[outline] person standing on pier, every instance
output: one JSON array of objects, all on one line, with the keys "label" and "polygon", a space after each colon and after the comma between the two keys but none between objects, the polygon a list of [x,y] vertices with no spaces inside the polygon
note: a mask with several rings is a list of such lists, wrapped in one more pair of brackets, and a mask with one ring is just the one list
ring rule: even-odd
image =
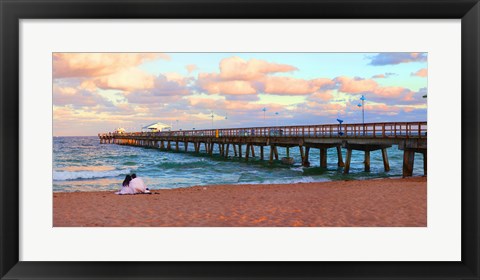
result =
[{"label": "person standing on pier", "polygon": [[144,182],[141,178],[137,177],[135,173],[131,175],[132,179],[130,182],[130,186],[135,192],[136,193],[150,193]]}]

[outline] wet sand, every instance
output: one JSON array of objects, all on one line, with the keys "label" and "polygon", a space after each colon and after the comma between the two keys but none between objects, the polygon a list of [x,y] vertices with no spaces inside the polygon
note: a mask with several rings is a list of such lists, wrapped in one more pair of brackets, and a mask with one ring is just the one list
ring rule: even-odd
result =
[{"label": "wet sand", "polygon": [[208,227],[338,227],[427,227],[427,177],[414,177],[414,178],[343,181],[312,183],[257,185],[223,185],[166,190],[153,190],[151,195],[116,195],[112,192],[91,192],[53,193],[53,226],[60,227]]}]

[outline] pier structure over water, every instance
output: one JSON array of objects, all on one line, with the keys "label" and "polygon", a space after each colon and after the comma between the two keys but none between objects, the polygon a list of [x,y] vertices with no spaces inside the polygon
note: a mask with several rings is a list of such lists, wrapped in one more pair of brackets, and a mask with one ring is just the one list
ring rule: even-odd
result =
[{"label": "pier structure over water", "polygon": [[[337,163],[339,167],[343,167],[345,174],[349,173],[353,150],[363,151],[365,156],[364,162],[365,171],[370,171],[370,152],[381,150],[383,163],[385,172],[390,170],[387,149],[393,145],[398,145],[398,149],[403,150],[403,177],[412,176],[415,152],[423,155],[423,161],[424,175],[427,175],[427,122],[385,122],[383,123],[308,125],[300,126],[285,126],[194,130],[188,130],[153,132],[111,133],[103,133],[98,135],[102,144],[114,144],[158,148],[163,150],[180,152],[180,142],[185,152],[188,151],[189,144],[193,145],[195,153],[200,153],[203,144],[206,155],[212,155],[215,145],[217,145],[220,156],[227,158],[231,155],[248,161],[250,157],[255,157],[255,147],[259,147],[261,160],[265,160],[264,148],[270,146],[269,161],[278,160],[278,147],[285,147],[287,156],[284,160],[289,163],[290,157],[290,149],[295,148],[299,149],[303,166],[310,166],[309,155],[312,149],[318,149],[320,154],[320,167],[327,168],[327,149],[335,149],[337,153]],[[346,158],[343,162],[342,149],[346,149]]]}]

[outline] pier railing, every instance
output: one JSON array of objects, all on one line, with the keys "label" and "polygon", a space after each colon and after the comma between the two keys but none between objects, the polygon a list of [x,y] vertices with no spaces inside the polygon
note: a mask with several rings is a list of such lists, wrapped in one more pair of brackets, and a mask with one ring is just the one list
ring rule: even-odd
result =
[{"label": "pier railing", "polygon": [[200,137],[295,137],[322,138],[407,138],[427,138],[427,122],[386,122],[382,123],[346,124],[307,125],[301,126],[283,126],[261,127],[230,128],[222,129],[188,130],[153,132],[110,133],[100,134],[98,136],[145,136],[149,137],[160,136],[172,136],[185,137],[189,136]]}]

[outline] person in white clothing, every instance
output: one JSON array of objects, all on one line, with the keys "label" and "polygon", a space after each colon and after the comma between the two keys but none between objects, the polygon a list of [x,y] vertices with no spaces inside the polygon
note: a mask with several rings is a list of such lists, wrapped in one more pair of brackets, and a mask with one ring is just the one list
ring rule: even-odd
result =
[{"label": "person in white clothing", "polygon": [[130,181],[131,183],[132,177],[129,175],[127,175],[124,181],[123,181],[121,190],[117,192],[115,192],[115,194],[122,195],[126,195],[135,194],[135,190],[130,186]]},{"label": "person in white clothing", "polygon": [[135,192],[136,193],[150,193],[149,189],[146,186],[142,179],[136,176],[136,174],[132,174],[132,180],[131,180],[129,185]]}]

